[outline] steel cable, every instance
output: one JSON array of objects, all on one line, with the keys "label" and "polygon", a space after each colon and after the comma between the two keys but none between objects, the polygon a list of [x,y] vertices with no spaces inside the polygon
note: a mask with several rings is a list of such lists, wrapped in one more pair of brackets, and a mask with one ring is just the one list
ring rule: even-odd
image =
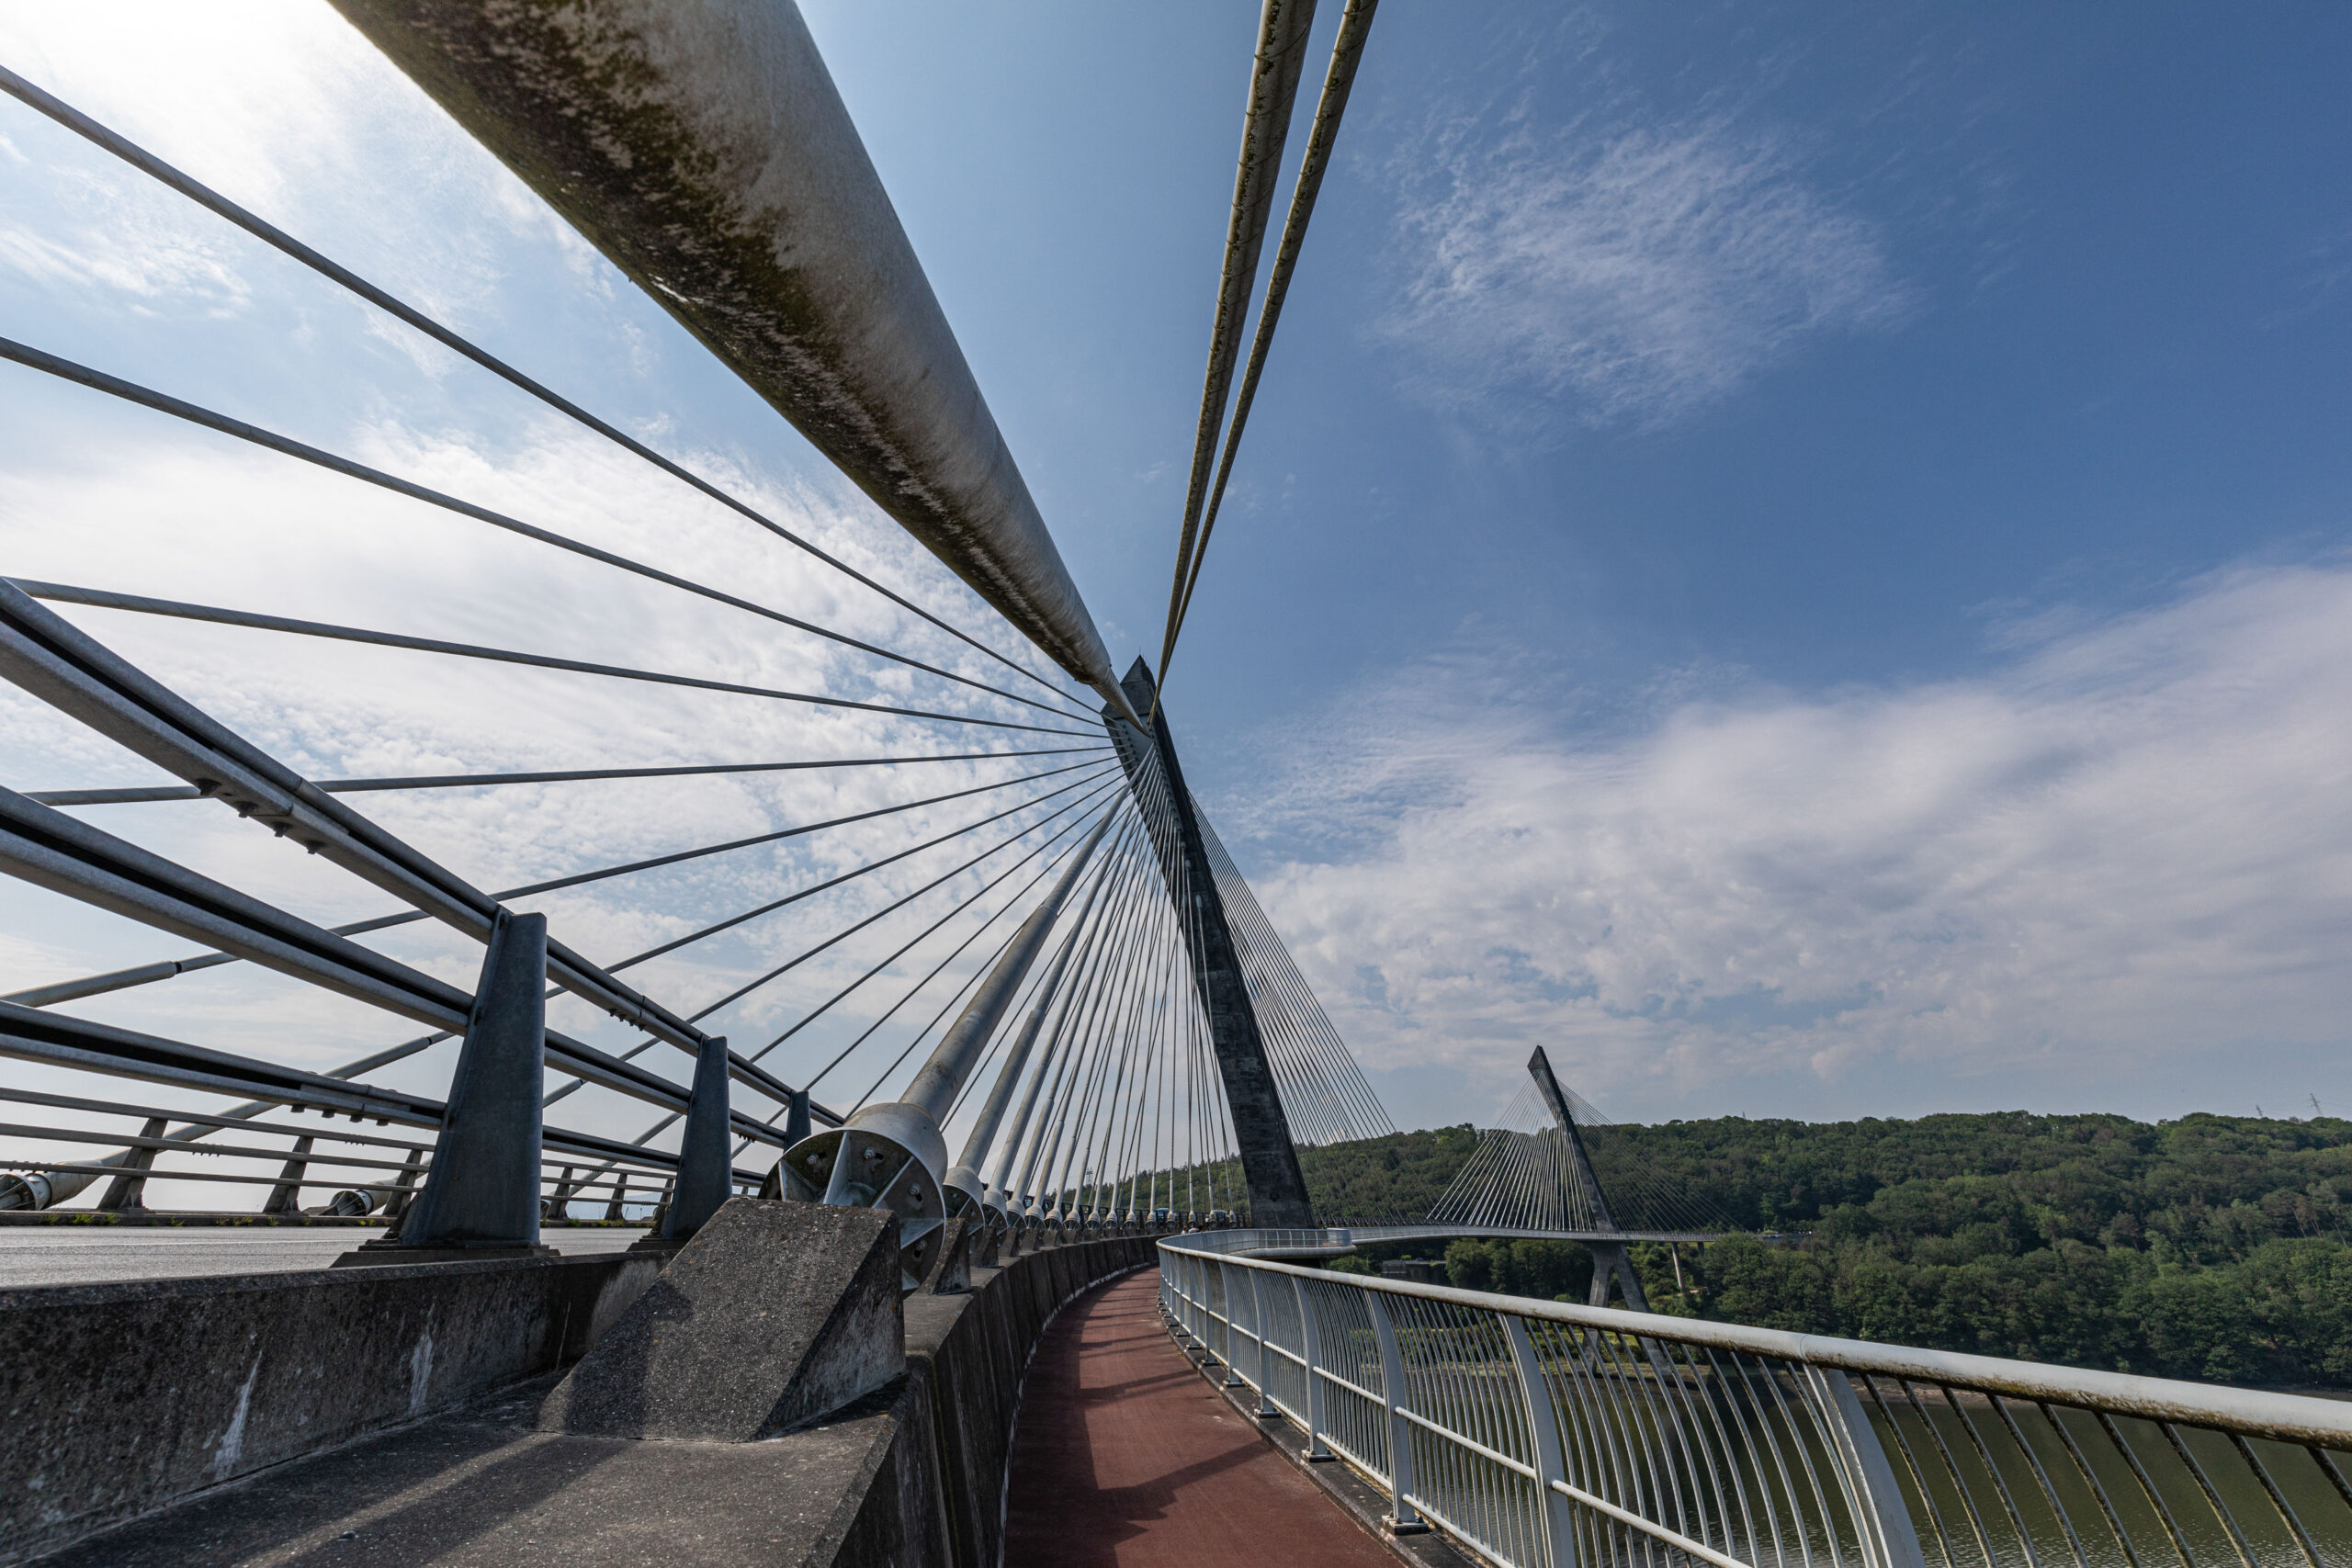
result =
[{"label": "steel cable", "polygon": [[6,338],[0,338],[0,358],[297,459],[539,543],[931,674],[1064,717],[1081,716],[862,640],[586,543],[339,456],[215,411]]},{"label": "steel cable", "polygon": [[1081,736],[1085,732],[991,718],[899,706],[592,662],[204,605],[31,580],[1,578],[29,596],[40,600],[481,660],[886,715],[1046,734]]},{"label": "steel cable", "polygon": [[873,579],[485,351],[428,316],[301,243],[11,71],[0,66],[0,88],[82,137],[549,406],[816,558],[1069,702],[1069,696],[1039,675]]},{"label": "steel cable", "polygon": [[1274,262],[1270,272],[1249,359],[1236,397],[1215,481],[1201,517],[1197,538],[1187,551],[1180,542],[1181,596],[1172,605],[1158,677],[1164,687],[1176,642],[1181,635],[1279,318],[1348,100],[1378,0],[1348,0]]}]

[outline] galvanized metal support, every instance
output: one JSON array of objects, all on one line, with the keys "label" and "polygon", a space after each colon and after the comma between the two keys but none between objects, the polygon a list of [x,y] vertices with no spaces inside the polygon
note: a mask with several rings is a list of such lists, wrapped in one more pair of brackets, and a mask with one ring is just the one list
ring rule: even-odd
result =
[{"label": "galvanized metal support", "polygon": [[1408,1393],[1400,1351],[1385,1300],[1378,1292],[1366,1292],[1365,1303],[1372,1320],[1381,1366],[1384,1405],[1386,1422],[1391,1512],[1382,1520],[1394,1535],[1426,1533],[1430,1528],[1408,1499],[1415,1487],[1410,1423],[1404,1415]]},{"label": "galvanized metal support", "polygon": [[[96,1207],[101,1213],[136,1213],[144,1211],[143,1193],[147,1172],[152,1167],[156,1151],[152,1145],[141,1145],[127,1151],[122,1162],[125,1174],[114,1176]],[[143,1123],[140,1136],[143,1139],[160,1139],[166,1122],[161,1118],[150,1118]]]},{"label": "galvanized metal support", "polygon": [[556,1221],[567,1217],[570,1201],[577,1190],[574,1166],[565,1165],[557,1179],[554,1190],[542,1201],[542,1222]]},{"label": "galvanized metal support", "polygon": [[1302,1345],[1306,1373],[1307,1441],[1303,1450],[1303,1457],[1311,1461],[1325,1461],[1336,1458],[1325,1443],[1323,1435],[1328,1425],[1327,1396],[1319,1371],[1322,1362],[1318,1328],[1304,1281],[1294,1276],[1291,1282],[1302,1324]]},{"label": "galvanized metal support", "polygon": [[547,960],[545,916],[499,911],[470,1011],[441,1131],[422,1191],[404,1218],[399,1237],[368,1243],[338,1262],[394,1262],[422,1251],[492,1255],[550,1253],[539,1244]]},{"label": "galvanized metal support", "polygon": [[1833,1368],[1808,1366],[1804,1370],[1811,1394],[1835,1440],[1832,1457],[1845,1476],[1869,1568],[1926,1568],[1917,1529],[1883,1446],[1845,1371]]},{"label": "galvanized metal support", "polygon": [[[977,1220],[981,1194],[977,1175],[965,1167],[950,1172],[941,1124],[1018,990],[1074,884],[1112,818],[1107,811],[1045,898],[1033,909],[899,1100],[866,1106],[844,1124],[790,1145],[777,1167],[783,1196],[796,1201],[889,1209],[899,1217],[903,1289],[916,1291],[930,1270],[944,1223],[969,1208]],[[951,1175],[966,1178],[966,1184],[948,1185]]]},{"label": "galvanized metal support", "polygon": [[[1098,877],[1072,924],[1070,933],[1035,989],[1034,1006],[1006,1052],[1004,1061],[967,1138],[958,1164],[948,1175],[948,1182],[967,1193],[987,1214],[992,1226],[1001,1233],[1010,1228],[1010,1206],[1001,1189],[991,1189],[978,1169],[990,1148],[1064,979],[1080,947],[1079,935],[1085,928],[1106,879]],[[1081,863],[1090,857],[1114,815],[1108,812],[1080,856]],[[1042,1067],[1029,1092],[1033,1101],[1045,1074]],[[1021,1136],[1017,1129],[1012,1143]]]},{"label": "galvanized metal support", "polygon": [[1502,1319],[1522,1396],[1524,1418],[1532,1440],[1532,1458],[1542,1495],[1546,1568],[1576,1568],[1577,1560],[1571,1500],[1551,1483],[1567,1481],[1558,1412],[1524,1318],[1506,1314]]},{"label": "galvanized metal support", "polygon": [[423,1172],[422,1150],[411,1149],[390,1190],[384,1207],[384,1216],[388,1224],[387,1236],[395,1235],[414,1196],[415,1184]]},{"label": "galvanized metal support", "polygon": [[1139,795],[1150,787],[1145,781],[1155,763],[1170,802],[1176,843],[1153,834],[1192,959],[1194,982],[1207,1020],[1251,1206],[1251,1224],[1258,1228],[1307,1228],[1315,1224],[1312,1209],[1282,1101],[1198,818],[1182,774],[1165,710],[1153,711],[1156,690],[1149,667],[1138,658],[1125,679],[1127,698],[1137,712],[1154,713],[1150,736],[1106,710],[1105,723]]},{"label": "galvanized metal support", "polygon": [[1255,1414],[1261,1417],[1281,1414],[1271,1396],[1271,1376],[1273,1361],[1265,1301],[1265,1279],[1259,1271],[1251,1270],[1248,1274],[1257,1353],[1257,1403]]},{"label": "galvanized metal support", "polygon": [[731,1195],[729,1064],[725,1039],[714,1039],[707,1044],[696,1061],[673,1198],[659,1235],[663,1242],[679,1245],[691,1238]]}]

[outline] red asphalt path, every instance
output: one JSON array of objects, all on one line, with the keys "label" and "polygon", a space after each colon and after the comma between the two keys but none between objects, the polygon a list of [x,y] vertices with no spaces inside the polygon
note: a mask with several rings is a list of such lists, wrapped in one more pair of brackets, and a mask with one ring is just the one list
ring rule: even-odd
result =
[{"label": "red asphalt path", "polygon": [[1148,1269],[1072,1303],[1049,1326],[1027,1377],[1011,1466],[1006,1561],[1010,1568],[1396,1568],[1395,1560],[1261,1437],[1191,1365],[1170,1339],[1157,1311],[1158,1274]]}]

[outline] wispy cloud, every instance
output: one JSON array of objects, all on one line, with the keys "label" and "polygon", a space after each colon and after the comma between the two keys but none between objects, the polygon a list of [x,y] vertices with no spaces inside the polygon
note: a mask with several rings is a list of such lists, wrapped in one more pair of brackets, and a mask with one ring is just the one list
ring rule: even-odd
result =
[{"label": "wispy cloud", "polygon": [[1719,116],[1679,124],[1544,125],[1523,103],[1508,115],[1477,117],[1437,128],[1401,159],[1400,227],[1409,271],[1402,303],[1381,322],[1381,331],[1414,353],[1417,389],[1438,403],[1494,414],[1528,397],[1566,400],[1585,423],[1661,425],[1724,396],[1817,333],[1874,330],[1900,320],[1911,306],[1875,225],[1816,189],[1787,138]]},{"label": "wispy cloud", "polygon": [[[1914,1078],[1912,1111],[1973,1080],[1996,1098],[2166,1099],[2228,1092],[2266,1053],[2325,1051],[2352,998],[2352,568],[2333,565],[2238,570],[2204,581],[2169,605],[2052,634],[1983,678],[1819,695],[1675,702],[1631,736],[1584,738],[1449,669],[1341,716],[1295,761],[1295,817],[1259,824],[1275,835],[1338,816],[1337,851],[1262,877],[1261,893],[1351,1042],[1377,1068],[1443,1064],[1470,1075],[1457,1114],[1478,1111],[1536,1041],[1566,1052],[1589,1091],[1653,1115],[1732,1107],[1777,1078],[1783,1108],[1809,1084]],[[1452,715],[1384,728],[1383,714]]]}]

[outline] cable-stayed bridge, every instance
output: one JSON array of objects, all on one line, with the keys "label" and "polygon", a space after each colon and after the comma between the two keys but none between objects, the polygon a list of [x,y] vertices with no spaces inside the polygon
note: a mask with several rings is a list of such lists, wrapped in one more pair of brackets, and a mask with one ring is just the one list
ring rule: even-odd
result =
[{"label": "cable-stayed bridge", "polygon": [[[505,483],[488,434],[461,460],[321,427],[302,404],[64,349],[28,321],[0,335],[0,359],[122,447],[194,464],[268,518],[213,543],[141,515],[52,539],[0,581],[0,667],[52,776],[0,795],[11,936],[40,969],[0,995],[0,1234],[12,1270],[64,1272],[2,1294],[0,1561],[446,1562],[1108,1561],[1134,1519],[1057,1529],[1076,1451],[1096,1477],[1132,1464],[1196,1533],[1519,1564],[2352,1561],[2352,1424],[2329,1402],[1829,1340],[1650,1310],[1634,1247],[1716,1234],[1634,1172],[1596,1175],[1584,1107],[1537,1053],[1526,1094],[1420,1224],[1353,1226],[1314,1211],[1296,1150],[1395,1129],[1186,784],[1164,687],[1375,10],[1344,5],[1279,231],[1272,216],[1316,7],[1268,0],[1260,23],[1197,432],[1161,647],[1119,671],[994,421],[803,22],[787,0],[486,7],[443,0],[339,0],[338,8],[399,71],[873,502],[862,534],[596,411],[22,75],[0,69],[15,141],[153,185],[273,273],[510,401],[570,486]],[[1546,1303],[1299,1267],[1374,1240],[1572,1238],[1594,1253],[1591,1302]],[[1095,1314],[1159,1320],[1179,1343],[1089,1350]],[[1227,1483],[1289,1453],[1331,1497]],[[232,1273],[174,1270],[193,1235],[247,1254]],[[72,1271],[110,1246],[154,1261],[108,1283]],[[1135,1400],[1136,1441],[1092,1447],[1096,1414]],[[1219,1450],[1201,1405],[1223,1397],[1255,1427]],[[1143,1357],[1132,1380],[1088,1382],[1105,1356]]]}]

